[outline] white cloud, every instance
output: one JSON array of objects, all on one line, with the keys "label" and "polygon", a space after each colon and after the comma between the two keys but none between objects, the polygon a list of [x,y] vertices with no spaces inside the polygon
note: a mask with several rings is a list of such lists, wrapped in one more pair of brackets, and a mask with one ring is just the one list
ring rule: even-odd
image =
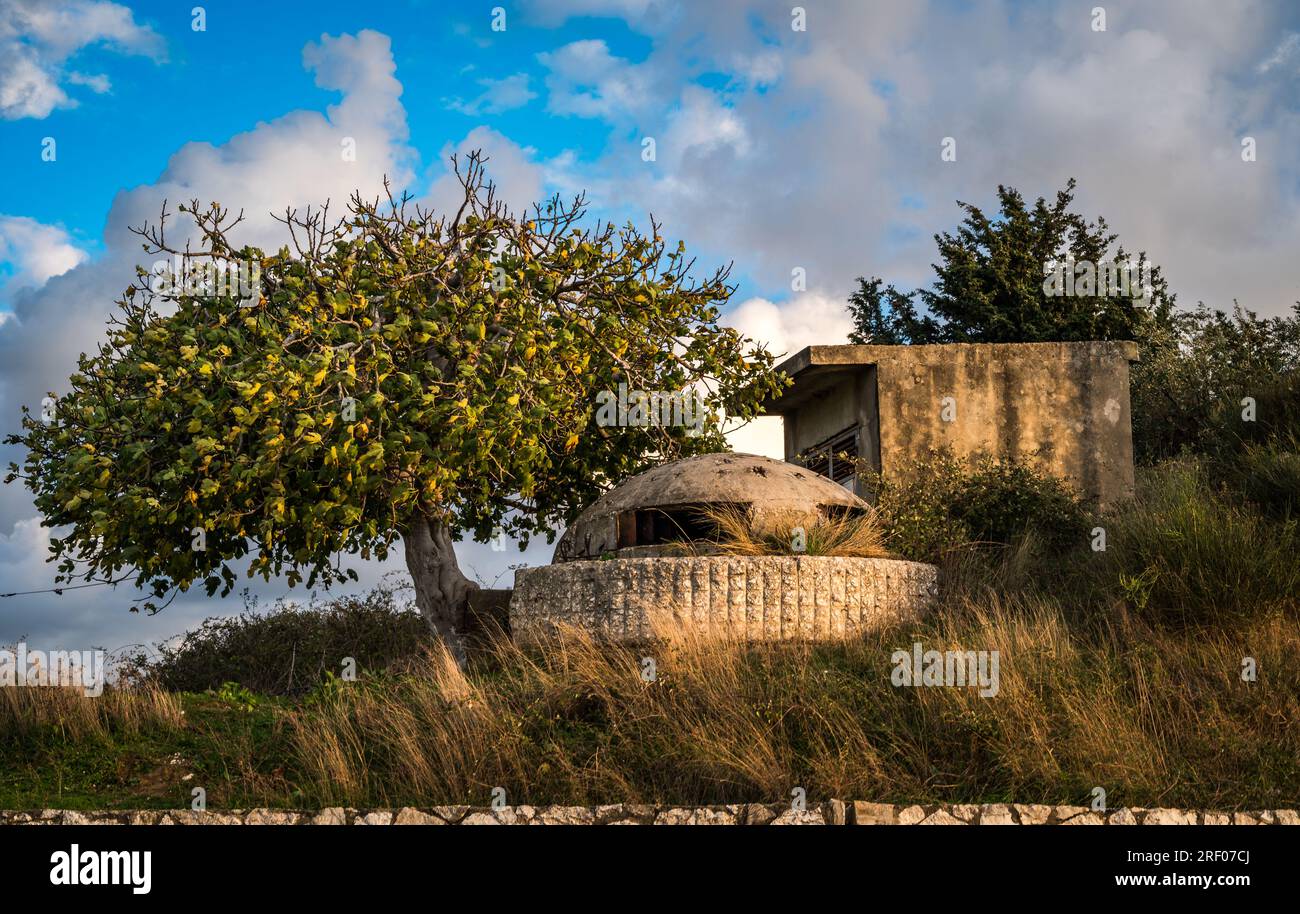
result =
[{"label": "white cloud", "polygon": [[73,71],[68,74],[68,82],[75,85],[83,85],[88,87],[97,94],[105,94],[111,90],[111,81],[105,74],[89,74]]},{"label": "white cloud", "polygon": [[669,165],[675,165],[688,155],[706,155],[723,147],[737,156],[743,156],[750,151],[750,138],[743,119],[735,109],[725,104],[719,95],[701,87],[691,85],[682,91],[679,105],[667,115],[664,145],[670,154]]},{"label": "white cloud", "polygon": [[1260,63],[1258,69],[1259,73],[1266,73],[1277,68],[1284,67],[1294,62],[1300,64],[1300,33],[1291,33],[1284,38],[1269,57]]},{"label": "white cloud", "polygon": [[156,61],[164,58],[163,38],[148,27],[137,24],[129,8],[103,0],[0,0],[0,118],[11,120],[21,118],[45,118],[56,108],[76,105],[59,84],[63,81],[87,86],[99,94],[109,90],[108,79],[102,75],[64,74],[64,66],[70,57],[86,46],[103,44],[120,53],[148,56]]},{"label": "white cloud", "polygon": [[798,293],[779,304],[761,297],[753,297],[735,306],[727,315],[725,322],[766,347],[771,352],[781,358],[792,356],[807,346],[847,343],[852,324],[841,298],[819,292]]},{"label": "white cloud", "polygon": [[566,157],[550,162],[539,160],[536,148],[521,146],[491,127],[481,126],[472,130],[459,142],[446,144],[440,152],[436,175],[420,203],[439,212],[454,211],[461,201],[462,190],[450,163],[450,156],[456,155],[463,166],[470,152],[480,151],[487,161],[486,175],[496,186],[497,196],[518,213],[544,200],[550,186],[556,183],[555,169],[563,167]]},{"label": "white cloud", "polygon": [[522,107],[538,95],[529,88],[529,76],[524,72],[500,79],[485,78],[477,81],[484,89],[479,95],[467,102],[457,99],[450,102],[447,107],[470,116],[477,116],[485,114],[496,114]]},{"label": "white cloud", "polygon": [[[1108,5],[1108,32],[1093,33],[1088,8],[996,2],[966,7],[930,3],[866,4],[847,1],[808,5],[808,32],[791,32],[788,9],[721,0],[712,4],[651,5],[627,17],[630,28],[648,37],[652,49],[642,61],[621,60],[597,41],[546,61],[553,69],[556,109],[604,118],[615,130],[606,155],[583,177],[611,194],[602,202],[638,211],[648,206],[695,249],[736,260],[737,270],[770,288],[784,287],[794,266],[806,268],[810,284],[844,300],[858,275],[874,273],[905,286],[931,282],[935,232],[954,229],[961,217],[955,200],[994,206],[999,183],[1051,198],[1072,175],[1080,181],[1076,207],[1090,216],[1103,215],[1129,249],[1145,249],[1164,269],[1181,301],[1230,305],[1234,297],[1263,313],[1282,313],[1300,295],[1292,261],[1300,242],[1300,160],[1289,154],[1300,142],[1293,82],[1257,79],[1261,59],[1276,73],[1292,62],[1296,15],[1284,4],[1245,0],[1230,15],[1211,0],[1163,0]],[[659,162],[643,164],[626,137],[657,136]],[[1248,134],[1258,142],[1258,161],[1242,162],[1239,141]],[[948,135],[957,140],[957,162],[940,161],[940,141]],[[621,102],[618,88],[633,72],[637,81],[636,99]],[[775,54],[781,64],[755,74],[753,62]],[[599,12],[615,16],[617,4],[604,4]]]},{"label": "white cloud", "polygon": [[4,287],[4,291],[39,287],[52,277],[65,273],[87,259],[86,252],[74,244],[65,230],[56,226],[46,225],[27,217],[0,214],[0,261],[11,264],[13,271]]},{"label": "white cloud", "polygon": [[554,51],[538,54],[538,61],[549,71],[544,81],[548,91],[547,110],[554,114],[584,117],[618,118],[643,109],[654,102],[651,86],[650,70],[613,55],[604,40],[584,39],[567,44]]}]

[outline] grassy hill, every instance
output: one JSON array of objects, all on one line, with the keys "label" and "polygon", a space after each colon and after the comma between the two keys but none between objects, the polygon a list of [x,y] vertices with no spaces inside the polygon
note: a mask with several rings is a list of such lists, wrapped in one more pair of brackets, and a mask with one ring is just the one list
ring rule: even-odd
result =
[{"label": "grassy hill", "polygon": [[[390,591],[298,611],[289,607],[211,622],[145,669],[135,689],[110,689],[98,700],[55,689],[0,689],[0,808],[189,807],[192,788],[205,790],[210,808],[487,804],[501,786],[512,803],[700,803],[787,801],[794,787],[806,789],[810,802],[830,796],[912,804],[929,802],[1087,803],[1101,786],[1110,805],[1240,808],[1293,807],[1300,803],[1300,523],[1294,514],[1300,476],[1293,451],[1256,452],[1237,476],[1204,462],[1169,462],[1142,471],[1137,499],[1105,518],[1082,519],[1055,491],[1007,514],[1008,498],[989,496],[1003,482],[1023,495],[1026,481],[986,466],[942,496],[951,507],[936,506],[933,491],[894,493],[881,500],[894,548],[941,562],[942,599],[931,617],[840,644],[739,644],[686,636],[659,645],[607,647],[577,637],[526,652],[504,640],[483,641],[463,672],[424,633],[422,623]],[[891,685],[891,653],[917,642],[929,649],[999,650],[1001,689],[994,698],[969,688],[899,688]],[[334,675],[343,657],[357,658],[356,681]],[[1094,551],[1091,523],[1106,528],[1106,551]],[[989,542],[988,528],[1012,529],[1004,542]],[[1254,659],[1256,681],[1243,680],[1243,660]],[[653,657],[656,676],[644,678],[644,657]],[[968,482],[981,497],[956,497]]]}]

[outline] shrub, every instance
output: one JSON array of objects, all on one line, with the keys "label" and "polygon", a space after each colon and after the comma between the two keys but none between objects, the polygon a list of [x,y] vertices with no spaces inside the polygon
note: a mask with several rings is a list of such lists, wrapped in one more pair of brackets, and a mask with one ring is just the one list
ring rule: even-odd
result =
[{"label": "shrub", "polygon": [[987,456],[970,461],[957,458],[948,450],[937,450],[903,468],[903,482],[893,482],[869,471],[861,471],[876,501],[877,514],[886,531],[886,546],[910,559],[937,562],[955,550],[973,545],[1011,545],[1029,534],[1050,551],[1059,551],[1082,542],[1090,519],[1087,511],[1069,486],[1057,477],[1040,472],[1027,462],[1000,461]]},{"label": "shrub", "polygon": [[1241,495],[1269,517],[1284,521],[1293,517],[1300,517],[1300,441],[1294,438],[1285,446],[1276,443],[1264,444],[1246,444],[1240,453],[1218,459],[1210,465],[1209,471],[1218,482]]},{"label": "shrub", "polygon": [[1105,553],[1095,553],[1096,566],[1081,560],[1074,575],[1077,598],[1088,599],[1089,583],[1096,581],[1131,611],[1156,623],[1178,625],[1221,625],[1294,607],[1300,590],[1300,523],[1293,519],[1274,523],[1248,503],[1238,503],[1232,492],[1214,488],[1202,462],[1169,462],[1141,475],[1138,498],[1104,521],[1108,541]]},{"label": "shrub", "polygon": [[344,658],[354,658],[358,669],[383,669],[395,661],[421,653],[431,642],[428,628],[422,617],[397,599],[398,589],[386,583],[363,595],[342,597],[322,605],[309,604],[306,608],[278,599],[269,611],[259,611],[256,599],[245,596],[245,611],[236,616],[209,618],[174,644],[161,644],[158,659],[135,658],[133,675],[152,677],[167,690],[199,692],[210,690],[229,692],[238,687],[265,694],[282,695],[305,694],[317,686],[328,673],[339,671]]},{"label": "shrub", "polygon": [[[1132,410],[1135,453],[1140,461],[1147,462],[1189,454],[1221,456],[1239,451],[1244,440],[1259,443],[1300,435],[1300,306],[1299,302],[1288,317],[1263,318],[1236,306],[1230,314],[1204,307],[1178,313],[1165,331],[1144,341],[1141,359],[1132,369]],[[1242,421],[1242,399],[1249,396],[1256,400],[1256,421]]]}]

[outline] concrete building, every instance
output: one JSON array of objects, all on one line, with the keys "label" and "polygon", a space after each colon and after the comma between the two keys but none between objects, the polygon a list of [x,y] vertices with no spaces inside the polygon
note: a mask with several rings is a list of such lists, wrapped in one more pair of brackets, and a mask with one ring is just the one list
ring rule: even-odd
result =
[{"label": "concrete building", "polygon": [[1128,367],[1139,358],[1136,344],[1129,342],[1081,342],[1077,343],[970,344],[899,346],[811,346],[778,365],[794,383],[766,406],[766,414],[784,418],[785,460],[797,461],[862,495],[852,458],[859,457],[888,479],[904,481],[910,462],[944,446],[963,458],[985,453],[1004,459],[1026,459],[1068,481],[1093,504],[1105,508],[1131,495],[1134,479]]}]

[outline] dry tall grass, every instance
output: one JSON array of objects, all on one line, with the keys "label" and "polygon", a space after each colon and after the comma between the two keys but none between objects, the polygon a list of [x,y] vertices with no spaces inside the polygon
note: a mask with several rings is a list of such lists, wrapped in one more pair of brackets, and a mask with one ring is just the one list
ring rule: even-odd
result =
[{"label": "dry tall grass", "polygon": [[145,686],[129,690],[106,689],[99,697],[87,697],[83,689],[71,687],[0,688],[0,733],[21,736],[54,727],[71,740],[105,739],[114,734],[136,735],[146,731],[179,729],[184,724],[184,714],[178,697],[155,686]]},{"label": "dry tall grass", "polygon": [[[723,505],[704,509],[703,515],[718,530],[716,541],[707,545],[726,554],[745,555],[788,555],[797,554],[878,558],[891,556],[884,546],[884,534],[873,512],[827,515],[816,512],[789,511],[763,513],[756,518],[742,506]],[[803,548],[795,548],[796,531]]]},{"label": "dry tall grass", "polygon": [[[698,802],[779,801],[801,786],[813,797],[835,796],[900,801],[1086,801],[1094,787],[1104,787],[1112,805],[1295,805],[1300,798],[1300,632],[1275,617],[1233,636],[1112,627],[1082,636],[1047,602],[993,601],[952,607],[926,625],[900,628],[845,645],[749,645],[686,633],[645,648],[609,647],[573,631],[534,651],[503,644],[495,667],[466,674],[441,653],[395,684],[346,690],[330,701],[292,713],[291,735],[301,785],[316,802],[386,805],[405,802],[487,803],[494,787],[504,787],[511,802]],[[970,688],[900,688],[890,685],[891,654],[916,640],[928,649],[999,650],[1002,679],[997,697],[983,698]],[[1259,682],[1241,681],[1242,657],[1258,661]],[[653,659],[656,676],[647,681],[645,658]]]}]

